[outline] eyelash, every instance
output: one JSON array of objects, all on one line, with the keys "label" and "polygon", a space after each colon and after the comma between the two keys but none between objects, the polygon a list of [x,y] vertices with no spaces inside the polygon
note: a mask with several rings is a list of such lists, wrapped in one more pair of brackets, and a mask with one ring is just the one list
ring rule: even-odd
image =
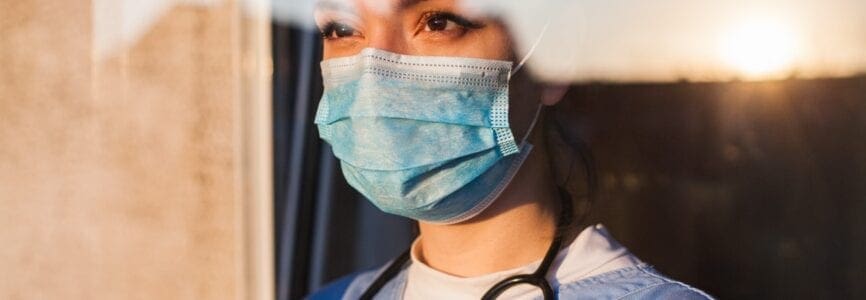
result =
[{"label": "eyelash", "polygon": [[468,19],[453,13],[444,11],[434,11],[423,14],[421,23],[426,24],[433,19],[439,17],[444,18],[445,20],[453,22],[465,29],[479,29],[485,26],[483,23],[477,22],[473,22]]},{"label": "eyelash", "polygon": [[[453,22],[463,28],[461,29],[468,30],[479,29],[485,26],[483,23],[471,21],[463,17],[450,12],[440,11],[432,11],[423,14],[419,26],[425,26],[421,28],[426,28],[429,24],[427,23],[436,18],[443,18],[449,22]],[[320,35],[323,40],[339,39],[340,38],[354,36],[357,32],[354,27],[335,21],[328,21],[320,30]],[[352,34],[344,36],[334,36],[335,32],[342,28],[352,30]]]},{"label": "eyelash", "polygon": [[331,39],[342,38],[338,36],[336,37],[333,36],[334,34],[339,28],[344,27],[351,29],[353,32],[353,36],[356,31],[353,27],[336,21],[328,21],[320,30],[320,35],[322,39],[327,40]]}]

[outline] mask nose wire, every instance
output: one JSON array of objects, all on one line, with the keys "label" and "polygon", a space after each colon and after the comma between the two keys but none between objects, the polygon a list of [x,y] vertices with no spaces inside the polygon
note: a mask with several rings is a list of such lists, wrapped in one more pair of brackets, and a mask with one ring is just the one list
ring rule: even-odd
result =
[{"label": "mask nose wire", "polygon": [[[516,67],[510,72],[508,77],[509,81],[514,74],[521,70],[528,60],[533,55],[546,33],[551,22],[548,20],[543,27],[539,35],[533,43],[526,55],[521,59]],[[531,123],[527,131],[524,135],[519,145],[521,146],[525,145],[528,139],[537,123],[538,119],[543,108],[543,103],[539,102],[535,114]]]}]

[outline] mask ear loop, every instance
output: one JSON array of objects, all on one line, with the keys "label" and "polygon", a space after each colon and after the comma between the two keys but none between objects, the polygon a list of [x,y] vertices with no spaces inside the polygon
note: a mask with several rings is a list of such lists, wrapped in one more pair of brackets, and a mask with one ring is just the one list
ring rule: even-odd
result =
[{"label": "mask ear loop", "polygon": [[537,39],[535,40],[527,53],[521,60],[515,68],[511,71],[509,75],[509,79],[523,67],[531,56],[533,55],[546,33],[550,24],[550,21],[547,21],[543,27]]},{"label": "mask ear loop", "polygon": [[527,131],[522,139],[520,143],[521,147],[526,144],[537,123],[542,110],[544,106],[542,103],[539,103],[536,110],[534,117]]},{"label": "mask ear loop", "polygon": [[[510,72],[508,77],[509,81],[513,75],[520,71],[536,50],[546,33],[551,22],[548,20],[543,27],[537,39],[533,43],[526,55],[525,55],[514,69]],[[536,125],[540,115],[543,108],[543,103],[539,102],[534,116],[532,121],[527,131],[524,136],[521,140],[520,145],[521,147],[526,144],[527,141],[534,129]]]}]

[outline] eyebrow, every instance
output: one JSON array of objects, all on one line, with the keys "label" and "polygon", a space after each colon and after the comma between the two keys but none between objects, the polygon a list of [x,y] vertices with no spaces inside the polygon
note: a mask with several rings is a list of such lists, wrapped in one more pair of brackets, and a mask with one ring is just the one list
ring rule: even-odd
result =
[{"label": "eyebrow", "polygon": [[405,9],[418,4],[421,2],[425,2],[429,0],[399,0],[396,7],[400,9]]}]

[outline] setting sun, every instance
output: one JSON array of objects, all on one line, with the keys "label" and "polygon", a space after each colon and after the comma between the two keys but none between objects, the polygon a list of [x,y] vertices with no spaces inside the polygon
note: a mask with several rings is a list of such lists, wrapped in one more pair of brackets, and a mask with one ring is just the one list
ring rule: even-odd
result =
[{"label": "setting sun", "polygon": [[720,53],[723,59],[730,67],[734,68],[744,76],[751,79],[758,79],[781,75],[791,70],[799,46],[796,35],[790,27],[782,23],[767,20],[740,23],[736,25],[723,35],[720,47]]}]

